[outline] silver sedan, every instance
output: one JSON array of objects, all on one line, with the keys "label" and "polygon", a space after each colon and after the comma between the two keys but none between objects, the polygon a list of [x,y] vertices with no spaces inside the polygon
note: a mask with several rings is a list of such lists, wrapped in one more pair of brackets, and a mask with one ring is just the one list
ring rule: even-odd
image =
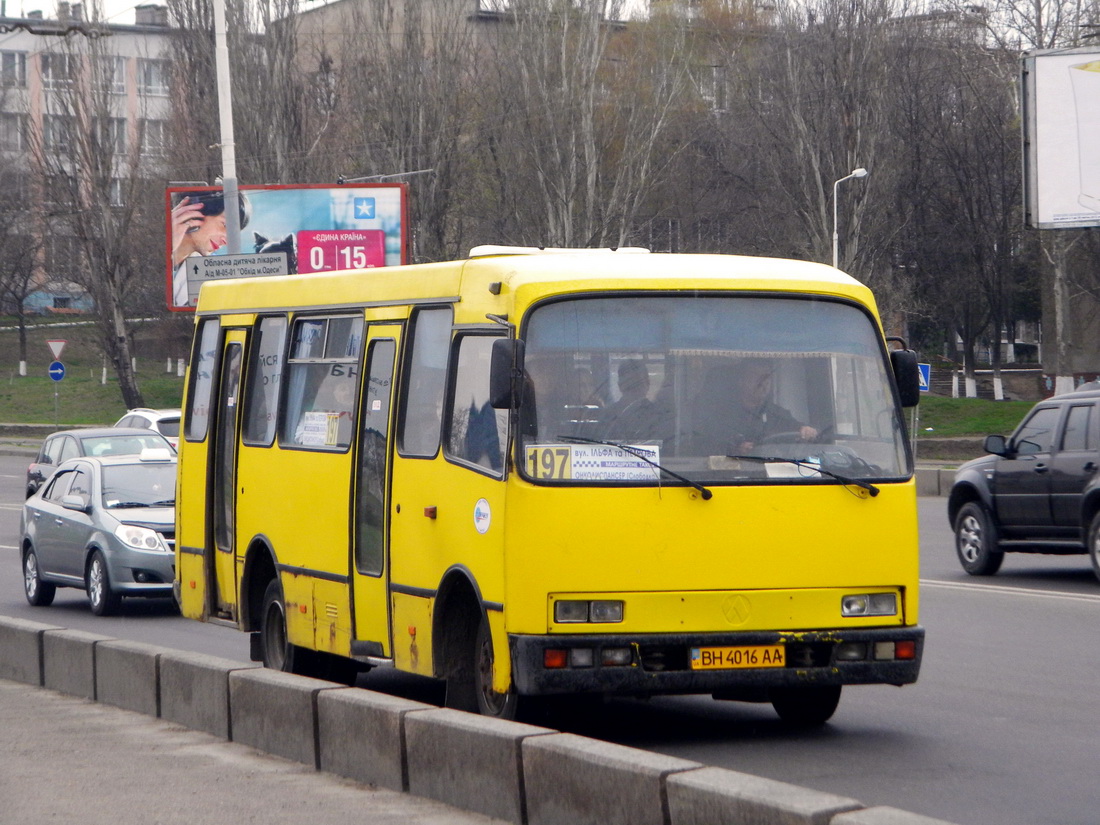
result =
[{"label": "silver sedan", "polygon": [[148,449],[139,455],[75,458],[63,463],[49,482],[24,502],[21,521],[21,559],[26,600],[35,606],[51,605],[58,586],[86,589],[94,614],[107,616],[117,611],[123,596],[171,596],[174,573],[174,508],[176,458],[168,449]]}]

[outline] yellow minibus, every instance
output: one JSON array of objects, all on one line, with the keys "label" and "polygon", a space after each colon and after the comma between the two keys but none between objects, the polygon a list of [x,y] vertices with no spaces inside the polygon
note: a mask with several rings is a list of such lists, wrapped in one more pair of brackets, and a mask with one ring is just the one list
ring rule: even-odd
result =
[{"label": "yellow minibus", "polygon": [[831,718],[844,685],[913,683],[918,675],[925,633],[918,622],[918,535],[913,461],[902,410],[919,398],[915,355],[887,343],[870,290],[831,266],[775,258],[651,253],[641,249],[571,250],[478,247],[464,261],[211,282],[200,291],[179,451],[175,586],[184,616],[231,625],[251,634],[253,657],[271,668],[351,682],[359,671],[382,666],[445,680],[448,706],[511,719],[527,696],[700,694],[772,704],[782,719],[813,726]]}]

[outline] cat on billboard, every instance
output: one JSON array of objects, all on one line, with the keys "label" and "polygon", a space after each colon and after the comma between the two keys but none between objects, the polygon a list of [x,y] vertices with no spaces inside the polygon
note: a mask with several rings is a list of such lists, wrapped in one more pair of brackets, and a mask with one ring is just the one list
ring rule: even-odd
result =
[{"label": "cat on billboard", "polygon": [[[333,187],[322,185],[276,185],[240,187],[241,253],[281,253],[285,258],[287,274],[399,265],[406,262],[407,189],[405,184],[358,184]],[[228,254],[224,196],[221,188],[199,187],[169,188],[166,193],[168,254],[166,299],[170,310],[189,311],[195,307],[202,284],[216,268],[202,265],[201,258]]]}]

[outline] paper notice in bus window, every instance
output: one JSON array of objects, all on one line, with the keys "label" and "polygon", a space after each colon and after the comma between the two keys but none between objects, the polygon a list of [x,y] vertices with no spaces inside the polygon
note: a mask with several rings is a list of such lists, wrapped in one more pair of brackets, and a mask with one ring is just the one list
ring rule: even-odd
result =
[{"label": "paper notice in bus window", "polygon": [[655,445],[627,445],[633,452],[609,445],[544,444],[527,447],[525,457],[526,469],[530,476],[542,480],[607,481],[655,481],[658,477],[659,470],[635,453],[639,453],[654,463],[660,464],[660,448]]},{"label": "paper notice in bus window", "polygon": [[304,446],[331,446],[337,444],[337,435],[339,414],[321,411],[304,412],[296,430],[295,437],[297,443]]},{"label": "paper notice in bus window", "polygon": [[820,477],[821,473],[817,470],[809,466],[805,463],[800,465],[784,462],[769,462],[764,465],[768,478],[813,478]]}]

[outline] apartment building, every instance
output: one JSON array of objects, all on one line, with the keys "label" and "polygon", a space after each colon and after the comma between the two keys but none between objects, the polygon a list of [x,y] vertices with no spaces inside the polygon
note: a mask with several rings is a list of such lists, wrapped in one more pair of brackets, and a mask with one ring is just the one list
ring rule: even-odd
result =
[{"label": "apartment building", "polygon": [[[34,274],[17,298],[28,311],[47,313],[91,309],[80,283],[81,256],[65,212],[74,208],[59,193],[82,185],[94,175],[109,175],[105,206],[120,207],[125,196],[127,175],[161,175],[168,141],[171,63],[168,58],[171,36],[166,6],[137,6],[134,25],[107,23],[87,19],[82,3],[59,2],[52,18],[40,11],[28,11],[24,17],[7,16],[9,2],[0,2],[0,176],[9,208],[0,208],[0,237],[34,238]],[[13,254],[10,243],[0,254]]]}]

